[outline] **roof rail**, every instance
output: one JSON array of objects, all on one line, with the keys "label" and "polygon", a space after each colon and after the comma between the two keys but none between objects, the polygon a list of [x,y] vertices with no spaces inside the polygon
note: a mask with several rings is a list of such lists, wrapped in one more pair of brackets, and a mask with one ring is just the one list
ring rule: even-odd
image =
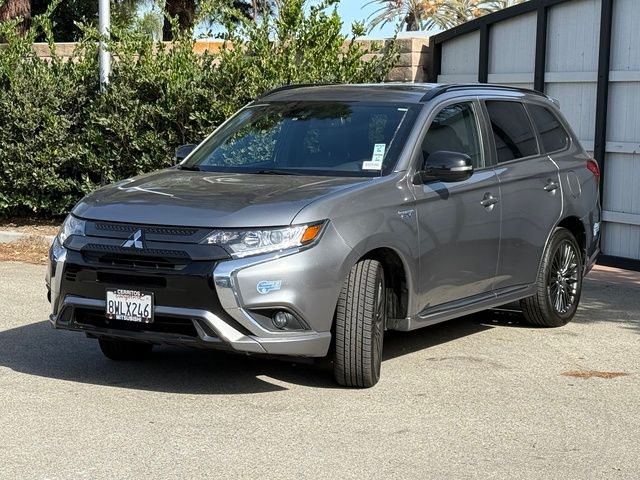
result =
[{"label": "roof rail", "polygon": [[331,85],[337,85],[330,83],[310,83],[306,84],[293,84],[285,85],[263,92],[257,99],[261,99],[269,95],[280,92],[299,88],[306,87],[313,87]]},{"label": "roof rail", "polygon": [[550,98],[543,93],[533,90],[515,87],[492,84],[480,83],[469,83],[465,84],[445,84],[439,85],[431,89],[422,97],[421,102],[426,102],[431,100],[438,96],[451,91],[466,89],[473,89],[502,90],[525,93],[532,94],[548,98]]}]

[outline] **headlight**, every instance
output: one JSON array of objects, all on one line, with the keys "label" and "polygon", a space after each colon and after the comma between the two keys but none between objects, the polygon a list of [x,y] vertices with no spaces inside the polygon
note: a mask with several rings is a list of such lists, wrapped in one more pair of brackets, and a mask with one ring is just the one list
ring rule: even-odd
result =
[{"label": "headlight", "polygon": [[310,246],[319,239],[325,222],[311,224],[299,225],[281,228],[258,229],[218,230],[212,232],[202,243],[218,245],[224,247],[233,257],[238,258],[265,253],[284,250],[297,247]]},{"label": "headlight", "polygon": [[85,221],[77,218],[71,215],[68,215],[63,224],[58,234],[58,240],[61,245],[63,245],[68,237],[72,235],[84,235],[85,229]]}]

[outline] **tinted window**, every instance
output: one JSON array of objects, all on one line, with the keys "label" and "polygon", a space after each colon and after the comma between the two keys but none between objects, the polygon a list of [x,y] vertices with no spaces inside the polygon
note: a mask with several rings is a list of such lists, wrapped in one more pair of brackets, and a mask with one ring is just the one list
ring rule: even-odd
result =
[{"label": "tinted window", "polygon": [[543,146],[546,152],[552,152],[564,149],[568,144],[568,134],[556,116],[551,110],[545,107],[531,104],[527,104],[530,113],[536,128],[540,134]]},{"label": "tinted window", "polygon": [[437,151],[448,151],[464,153],[472,159],[474,168],[480,168],[484,166],[484,162],[479,140],[476,118],[471,103],[461,103],[444,107],[437,115],[433,121],[423,141],[422,148],[428,163],[428,155]]},{"label": "tinted window", "polygon": [[374,176],[391,171],[405,142],[406,137],[412,126],[417,107],[385,104],[314,102],[297,101],[293,102],[276,102],[252,106],[241,111],[204,143],[187,161],[184,165],[197,167],[207,171],[222,171],[256,173],[276,170],[280,173],[298,173],[318,175],[355,176]]},{"label": "tinted window", "polygon": [[488,101],[486,104],[490,119],[496,146],[498,162],[504,162],[525,157],[538,154],[536,138],[530,122],[523,105],[517,102]]}]

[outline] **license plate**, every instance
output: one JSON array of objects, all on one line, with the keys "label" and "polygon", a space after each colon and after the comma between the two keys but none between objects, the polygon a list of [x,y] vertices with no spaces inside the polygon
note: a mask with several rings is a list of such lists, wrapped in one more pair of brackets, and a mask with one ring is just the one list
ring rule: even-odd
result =
[{"label": "license plate", "polygon": [[107,290],[106,295],[105,314],[107,319],[146,323],[153,323],[153,294],[132,290],[118,289],[116,290]]}]

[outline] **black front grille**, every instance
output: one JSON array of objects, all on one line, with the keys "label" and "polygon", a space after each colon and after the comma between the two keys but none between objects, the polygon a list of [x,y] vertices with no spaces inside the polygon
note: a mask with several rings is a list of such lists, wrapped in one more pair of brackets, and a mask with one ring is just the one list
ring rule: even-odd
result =
[{"label": "black front grille", "polygon": [[[115,245],[89,243],[83,247],[83,252],[100,253],[108,253],[131,254],[132,250],[133,249]],[[146,248],[138,251],[134,250],[136,256],[158,256],[182,258],[188,261],[189,257],[188,254],[182,250],[160,249]]]},{"label": "black front grille", "polygon": [[108,263],[109,257],[88,259],[87,255],[69,249],[63,275],[60,293],[61,299],[68,295],[85,298],[104,300],[107,290],[125,288],[153,293],[155,304],[160,306],[199,309],[209,311],[225,319],[230,318],[220,304],[213,280],[213,273],[216,263],[212,261],[189,261],[181,270],[167,264],[168,260],[134,256],[130,258],[126,256],[119,256]]},{"label": "black front grille", "polygon": [[114,272],[96,271],[96,282],[111,285],[140,287],[141,288],[147,288],[151,287],[164,288],[167,286],[167,278],[156,276],[149,276]]},{"label": "black front grille", "polygon": [[198,232],[198,229],[188,228],[149,226],[142,226],[127,224],[108,223],[96,222],[95,225],[96,230],[106,232],[119,232],[132,233],[138,230],[142,230],[146,234],[170,236],[191,236]]},{"label": "black front grille", "polygon": [[163,269],[168,270],[181,270],[189,263],[190,259],[186,252],[175,250],[168,250],[148,249],[138,252],[132,253],[130,249],[125,249],[118,246],[94,244],[88,244],[82,251],[84,259],[89,263],[106,266],[123,267],[134,269],[140,268],[145,269],[159,270]]},{"label": "black front grille", "polygon": [[81,269],[76,266],[68,266],[65,270],[65,280],[66,280],[70,282],[75,282],[78,274],[80,270]]},{"label": "black front grille", "polygon": [[168,334],[174,334],[192,337],[198,337],[196,329],[191,319],[156,315],[152,323],[144,323],[114,320],[107,320],[103,312],[95,310],[77,308],[75,311],[75,323],[82,325],[90,326],[107,329],[137,332],[148,332]]},{"label": "black front grille", "polygon": [[83,256],[88,263],[106,266],[121,267],[125,267],[131,269],[172,270],[181,270],[186,266],[186,262],[177,263],[167,259],[159,257],[148,257],[129,255],[115,255],[111,254],[101,255],[88,253]]}]

